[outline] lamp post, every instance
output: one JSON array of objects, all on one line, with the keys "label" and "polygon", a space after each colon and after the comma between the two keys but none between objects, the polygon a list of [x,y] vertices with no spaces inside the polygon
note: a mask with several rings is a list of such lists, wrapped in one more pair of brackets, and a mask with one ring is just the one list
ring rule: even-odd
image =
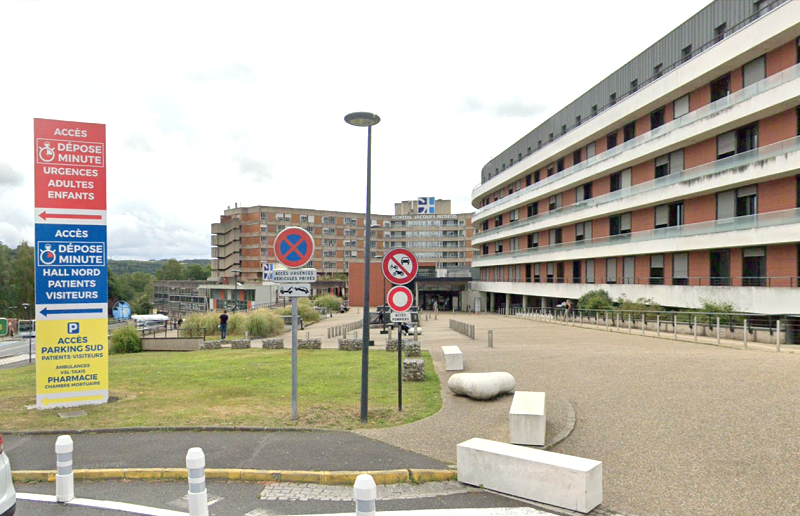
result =
[{"label": "lamp post", "polygon": [[367,423],[368,401],[369,319],[370,256],[371,252],[371,133],[371,127],[380,122],[380,117],[374,114],[366,112],[354,112],[345,116],[345,120],[348,124],[359,127],[368,127],[367,154],[366,217],[365,224],[365,249],[364,294],[362,344],[361,397],[361,411],[360,418],[362,423]]},{"label": "lamp post", "polygon": [[30,312],[30,304],[26,303],[22,303],[22,308],[25,309],[27,314],[29,323],[30,325],[28,334],[29,354],[29,363],[33,362],[32,361],[32,347],[31,349],[32,343],[33,323]]}]

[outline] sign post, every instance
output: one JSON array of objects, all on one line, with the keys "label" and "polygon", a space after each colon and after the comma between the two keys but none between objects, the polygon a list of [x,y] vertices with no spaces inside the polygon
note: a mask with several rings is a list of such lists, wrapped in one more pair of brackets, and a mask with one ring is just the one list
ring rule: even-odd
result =
[{"label": "sign post", "polygon": [[[297,351],[298,347],[297,336],[297,319],[298,315],[297,298],[310,296],[310,283],[316,281],[316,269],[299,269],[313,257],[314,249],[314,239],[304,228],[294,227],[289,227],[280,232],[275,239],[274,246],[275,255],[279,262],[293,270],[284,271],[274,270],[272,280],[281,283],[279,295],[291,298],[292,314],[292,420],[297,420]],[[301,283],[305,280],[309,283]]]},{"label": "sign post", "polygon": [[36,353],[36,399],[38,408],[70,407],[88,404],[100,404],[108,402],[108,305],[106,206],[106,158],[105,125],[40,119],[34,119],[35,175],[35,255],[37,348]]},{"label": "sign post", "polygon": [[398,411],[402,411],[402,369],[403,361],[402,340],[403,322],[407,316],[410,321],[410,314],[405,314],[413,304],[413,295],[410,289],[404,286],[414,280],[418,271],[418,262],[414,253],[406,249],[400,248],[391,251],[385,255],[382,264],[382,270],[386,279],[398,286],[393,287],[389,292],[385,301],[393,311],[391,315],[391,322],[398,322]]}]

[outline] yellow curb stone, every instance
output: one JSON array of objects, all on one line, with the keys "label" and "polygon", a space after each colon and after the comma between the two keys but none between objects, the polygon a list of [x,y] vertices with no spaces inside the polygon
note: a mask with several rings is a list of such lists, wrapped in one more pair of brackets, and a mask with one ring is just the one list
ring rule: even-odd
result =
[{"label": "yellow curb stone", "polygon": [[325,479],[324,483],[328,485],[347,485],[354,484],[357,476],[363,472],[345,471],[334,471],[332,472],[326,472]]},{"label": "yellow curb stone", "polygon": [[55,471],[48,471],[33,470],[29,471],[12,471],[12,478],[14,482],[51,482],[55,481]]},{"label": "yellow curb stone", "polygon": [[124,470],[118,469],[97,469],[93,470],[84,470],[84,480],[98,480],[121,479],[125,478]]},{"label": "yellow curb stone", "polygon": [[457,471],[430,469],[409,469],[411,481],[416,483],[421,482],[443,481],[456,480],[457,478]]},{"label": "yellow curb stone", "polygon": [[161,480],[161,469],[132,468],[124,470],[125,479],[152,480]]},{"label": "yellow curb stone", "polygon": [[372,476],[376,484],[382,485],[404,483],[408,483],[410,480],[409,472],[405,469],[400,469],[396,470],[374,471],[366,472]]},{"label": "yellow curb stone", "polygon": [[205,472],[206,479],[238,480],[240,480],[242,471],[241,469],[206,469]]},{"label": "yellow curb stone", "polygon": [[241,480],[246,481],[264,481],[268,482],[275,481],[279,481],[281,477],[280,471],[268,470],[242,470],[241,475]]},{"label": "yellow curb stone", "polygon": [[162,478],[165,480],[186,480],[188,477],[188,470],[184,468],[163,468],[162,471]]},{"label": "yellow curb stone", "polygon": [[315,483],[320,484],[325,484],[326,472],[316,471],[281,471],[279,481],[282,482]]}]

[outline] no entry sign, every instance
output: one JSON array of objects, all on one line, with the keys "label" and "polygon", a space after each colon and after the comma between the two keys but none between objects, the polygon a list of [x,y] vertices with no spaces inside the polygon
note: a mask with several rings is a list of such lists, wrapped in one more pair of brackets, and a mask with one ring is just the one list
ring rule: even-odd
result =
[{"label": "no entry sign", "polygon": [[288,267],[293,268],[301,267],[312,259],[314,251],[314,241],[312,236],[305,230],[299,227],[290,227],[280,232],[277,236],[274,245],[274,251],[279,262]]},{"label": "no entry sign", "polygon": [[415,254],[407,249],[399,248],[401,249],[394,249],[388,252],[383,259],[382,264],[383,273],[386,279],[397,285],[404,285],[410,283],[416,277],[418,270],[418,263]]},{"label": "no entry sign", "polygon": [[392,310],[396,312],[406,312],[413,304],[413,295],[410,290],[410,289],[404,286],[395,286],[387,293],[387,303]]}]

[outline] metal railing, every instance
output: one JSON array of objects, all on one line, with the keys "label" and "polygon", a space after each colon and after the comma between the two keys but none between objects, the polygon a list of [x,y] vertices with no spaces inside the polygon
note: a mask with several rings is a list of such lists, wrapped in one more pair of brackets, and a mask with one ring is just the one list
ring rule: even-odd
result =
[{"label": "metal railing", "polygon": [[548,284],[617,285],[684,286],[756,287],[791,288],[800,286],[800,277],[790,276],[695,276],[678,278],[662,277],[651,277],[619,276],[611,280],[602,276],[595,276],[591,282],[580,280],[583,278],[541,275],[526,277],[515,277],[509,280],[494,280],[482,279],[477,281],[492,283],[505,283],[509,281],[521,283]]}]

